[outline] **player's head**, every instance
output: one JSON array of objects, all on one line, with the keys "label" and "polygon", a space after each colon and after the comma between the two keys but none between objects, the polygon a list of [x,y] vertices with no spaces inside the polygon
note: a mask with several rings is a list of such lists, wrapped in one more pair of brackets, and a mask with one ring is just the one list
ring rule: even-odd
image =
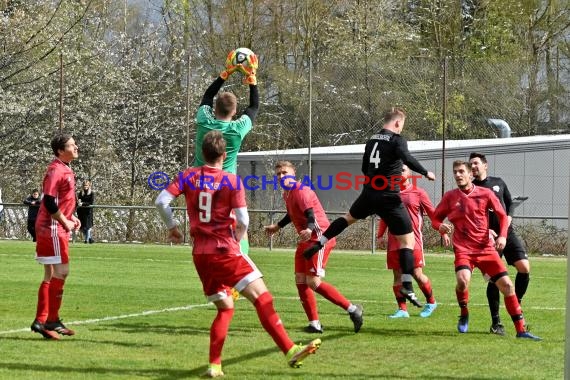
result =
[{"label": "player's head", "polygon": [[32,197],[37,198],[38,198],[40,194],[38,189],[33,189],[31,193]]},{"label": "player's head", "polygon": [[88,190],[91,186],[91,181],[89,180],[84,180],[82,186],[84,190]]},{"label": "player's head", "polygon": [[487,177],[488,167],[486,156],[484,154],[476,152],[472,152],[469,157],[469,161],[471,164],[472,176],[479,180],[483,180]]},{"label": "player's head", "polygon": [[400,133],[403,129],[406,117],[405,111],[401,108],[397,107],[393,107],[386,111],[383,116],[383,128],[390,130],[396,133]]},{"label": "player's head", "polygon": [[74,159],[78,158],[78,147],[75,142],[75,141],[71,135],[66,133],[57,133],[51,141],[51,147],[54,155],[64,162],[69,162]]},{"label": "player's head", "polygon": [[215,106],[215,115],[222,119],[230,119],[236,114],[237,110],[237,97],[233,93],[229,92],[222,92],[217,95]]},{"label": "player's head", "polygon": [[285,189],[290,188],[292,183],[295,182],[295,174],[296,176],[295,166],[289,161],[278,161],[275,165],[275,173],[279,181],[282,182],[282,185]]},{"label": "player's head", "polygon": [[461,189],[470,189],[472,181],[471,180],[471,165],[468,161],[457,160],[453,162],[453,170],[454,178],[458,187]]},{"label": "player's head", "polygon": [[202,151],[205,162],[209,164],[214,164],[219,162],[223,162],[226,156],[226,143],[221,132],[216,130],[212,130],[205,134],[202,144]]}]

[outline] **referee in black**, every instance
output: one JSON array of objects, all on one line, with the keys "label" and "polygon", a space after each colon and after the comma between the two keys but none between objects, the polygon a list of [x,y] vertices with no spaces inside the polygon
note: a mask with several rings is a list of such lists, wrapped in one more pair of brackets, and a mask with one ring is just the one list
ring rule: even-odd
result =
[{"label": "referee in black", "polygon": [[383,114],[383,128],[366,142],[361,169],[367,180],[359,197],[355,200],[347,214],[334,220],[328,228],[314,245],[306,249],[303,254],[306,258],[310,258],[321,249],[328,240],[338,235],[346,228],[358,220],[376,214],[386,222],[390,231],[400,242],[399,258],[402,275],[402,284],[401,293],[413,304],[418,307],[422,306],[415,295],[412,285],[412,276],[414,263],[413,252],[415,241],[410,217],[400,198],[400,186],[404,181],[402,177],[402,168],[404,163],[412,170],[433,181],[435,177],[434,173],[427,171],[409,152],[406,140],[400,136],[405,123],[406,115],[404,109],[394,107]]},{"label": "referee in black", "polygon": [[[509,228],[505,248],[498,255],[504,256],[508,264],[515,267],[517,271],[515,282],[515,292],[520,304],[523,297],[527,290],[530,278],[530,267],[527,253],[525,248],[519,237],[516,234],[511,223],[514,211],[514,207],[509,189],[506,184],[501,178],[488,176],[488,164],[485,154],[474,152],[470,154],[469,160],[472,166],[473,182],[475,185],[491,189],[499,199],[508,216],[509,222]],[[499,314],[500,296],[499,291],[494,283],[489,282],[487,289],[487,297],[492,320],[492,324],[490,328],[490,333],[501,335],[505,335],[505,329],[501,322]],[[489,216],[489,227],[496,235],[499,231],[499,223],[495,214],[490,209]]]}]

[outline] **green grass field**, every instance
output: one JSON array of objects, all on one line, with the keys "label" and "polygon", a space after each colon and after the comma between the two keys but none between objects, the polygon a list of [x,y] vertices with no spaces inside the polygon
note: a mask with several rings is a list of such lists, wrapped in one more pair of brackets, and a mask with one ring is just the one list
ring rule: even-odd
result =
[{"label": "green grass field", "polygon": [[[224,350],[223,365],[227,379],[375,379],[562,379],[564,370],[566,260],[555,258],[531,258],[531,283],[523,304],[523,310],[533,332],[545,339],[541,342],[516,340],[513,326],[503,306],[501,314],[509,336],[499,337],[488,333],[490,319],[485,296],[485,284],[478,270],[474,273],[471,288],[469,333],[459,335],[456,330],[458,307],[455,300],[453,262],[452,255],[438,254],[428,255],[426,272],[431,278],[439,307],[431,318],[419,318],[419,310],[410,306],[411,319],[394,321],[387,317],[396,309],[391,288],[392,274],[385,267],[386,256],[381,254],[334,252],[329,261],[326,279],[336,285],[351,301],[365,305],[364,324],[359,334],[354,334],[347,313],[317,296],[324,330],[322,348],[299,369],[291,369],[258,322],[254,308],[242,298],[236,303],[236,312]],[[48,341],[28,330],[35,314],[36,293],[44,271],[34,260],[34,245],[30,242],[0,241],[0,379],[177,379],[198,377],[207,367],[209,327],[216,310],[205,302],[188,247],[140,245],[75,244],[71,248],[71,271],[67,282],[61,315],[68,326],[76,330],[77,335],[57,341]],[[314,337],[301,331],[307,322],[296,296],[292,266],[292,251],[272,251],[254,249],[251,256],[265,275],[265,279],[275,298],[275,305],[292,338],[298,342],[305,342]]]}]

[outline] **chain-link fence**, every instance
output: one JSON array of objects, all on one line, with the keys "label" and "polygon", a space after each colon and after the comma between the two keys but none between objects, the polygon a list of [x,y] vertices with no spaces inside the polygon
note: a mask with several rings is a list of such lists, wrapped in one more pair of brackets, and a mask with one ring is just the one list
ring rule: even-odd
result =
[{"label": "chain-link fence", "polygon": [[[94,207],[94,219],[93,236],[97,243],[148,243],[167,244],[167,232],[155,208],[150,206],[111,206],[99,205]],[[567,231],[555,226],[552,220],[544,219],[539,222],[514,218],[515,229],[519,234],[531,254],[538,255],[566,255]],[[294,248],[297,241],[297,235],[293,226],[288,226],[270,239],[264,232],[264,226],[275,223],[283,217],[284,210],[250,210],[249,242],[252,247],[277,248]],[[375,239],[378,226],[376,219],[369,218],[348,227],[337,239],[337,249],[348,250],[365,250],[376,253]],[[0,239],[10,239],[25,240],[31,238],[26,230],[27,222],[27,207],[17,204],[4,203],[5,208],[0,224]],[[441,250],[441,239],[438,232],[432,229],[428,219],[426,218],[423,232],[425,247],[430,250]],[[173,208],[175,218],[181,223],[181,228],[185,235],[185,241],[189,242],[187,218],[184,207]],[[343,214],[329,211],[328,216],[331,220]],[[72,239],[79,242],[84,241],[78,232]]]}]

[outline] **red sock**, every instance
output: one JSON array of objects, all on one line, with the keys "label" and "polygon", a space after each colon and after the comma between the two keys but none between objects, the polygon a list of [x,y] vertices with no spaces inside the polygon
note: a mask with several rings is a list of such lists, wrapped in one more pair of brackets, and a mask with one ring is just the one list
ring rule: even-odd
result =
[{"label": "red sock", "polygon": [[314,321],[319,320],[319,318],[316,300],[314,293],[308,286],[307,284],[296,284],[301,303],[304,310],[307,316],[309,321]]},{"label": "red sock", "polygon": [[460,291],[456,290],[456,296],[458,303],[460,307],[461,316],[467,316],[469,313],[467,305],[468,304],[469,296],[469,292],[467,288],[465,291]]},{"label": "red sock", "polygon": [[272,295],[267,291],[259,296],[255,301],[254,304],[260,321],[265,330],[269,333],[272,338],[281,351],[286,354],[294,345],[293,341],[289,337],[278,314],[277,313],[274,308]]},{"label": "red sock", "polygon": [[345,310],[347,310],[351,303],[331,284],[325,282],[321,282],[319,286],[314,290],[319,294],[334,304],[341,307]]},{"label": "red sock", "polygon": [[427,282],[423,283],[419,283],[419,287],[426,299],[427,303],[433,304],[436,302],[434,297],[433,296],[431,282],[428,277]]},{"label": "red sock", "polygon": [[521,307],[517,298],[516,294],[512,294],[514,295],[504,297],[504,302],[507,310],[512,319],[516,329],[517,333],[525,331],[525,320],[523,316]]},{"label": "red sock", "polygon": [[209,363],[216,364],[221,364],[221,355],[226,336],[234,313],[234,308],[229,309],[218,309],[217,315],[212,323],[210,331],[210,342]]},{"label": "red sock", "polygon": [[49,311],[47,319],[48,322],[53,322],[59,320],[59,310],[62,304],[63,290],[65,280],[57,278],[52,278],[50,282],[49,289]]},{"label": "red sock", "polygon": [[406,298],[401,295],[400,290],[402,287],[401,283],[397,285],[393,285],[393,290],[398,306],[398,308],[402,310],[407,311],[407,307]]},{"label": "red sock", "polygon": [[43,281],[40,285],[38,292],[37,310],[35,319],[42,323],[42,324],[46,322],[48,314],[49,300],[49,295],[50,281]]}]

